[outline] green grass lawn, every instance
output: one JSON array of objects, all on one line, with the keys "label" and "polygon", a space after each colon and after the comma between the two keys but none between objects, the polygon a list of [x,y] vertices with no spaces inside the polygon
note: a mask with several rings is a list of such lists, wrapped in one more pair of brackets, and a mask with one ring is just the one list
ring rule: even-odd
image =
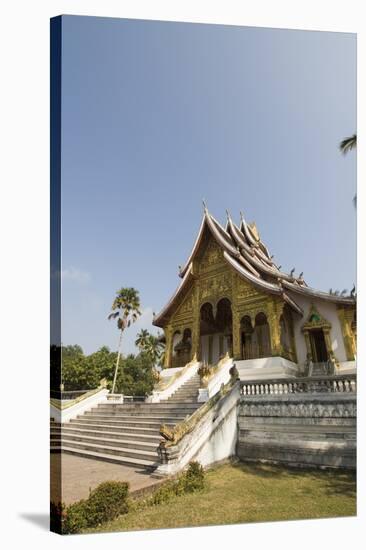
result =
[{"label": "green grass lawn", "polygon": [[200,493],[175,496],[166,503],[134,510],[94,530],[98,532],[182,527],[300,519],[351,516],[356,515],[356,482],[354,474],[339,471],[299,470],[267,465],[228,464],[206,471],[206,488]]}]

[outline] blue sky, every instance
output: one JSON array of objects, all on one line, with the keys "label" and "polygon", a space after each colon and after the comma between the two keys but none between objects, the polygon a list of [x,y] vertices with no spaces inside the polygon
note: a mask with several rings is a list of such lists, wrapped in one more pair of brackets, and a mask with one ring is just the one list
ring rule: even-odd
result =
[{"label": "blue sky", "polygon": [[356,35],[351,34],[70,16],[63,16],[62,32],[62,342],[81,345],[87,354],[106,344],[115,350],[118,330],[106,319],[117,288],[131,285],[140,291],[143,314],[138,324],[126,332],[124,351],[133,352],[135,335],[141,327],[151,329],[152,312],[161,310],[179,282],[177,271],[189,254],[201,221],[203,197],[214,216],[224,223],[226,207],[238,222],[241,209],[249,221],[256,221],[261,237],[284,270],[302,272],[309,285],[323,290],[351,288],[356,279],[356,213],[352,200],[356,190],[356,152],[343,156],[337,148],[341,139],[356,132]]}]

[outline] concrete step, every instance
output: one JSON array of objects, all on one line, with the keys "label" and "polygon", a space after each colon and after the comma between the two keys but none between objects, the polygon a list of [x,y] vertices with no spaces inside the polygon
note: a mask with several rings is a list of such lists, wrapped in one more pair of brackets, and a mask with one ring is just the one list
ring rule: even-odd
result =
[{"label": "concrete step", "polygon": [[83,416],[106,416],[112,418],[126,417],[131,418],[143,417],[148,418],[174,418],[178,416],[183,417],[183,418],[191,414],[195,409],[194,407],[187,409],[175,407],[170,410],[165,410],[153,412],[142,411],[140,410],[136,411],[112,410],[104,410],[95,409],[95,410],[86,412]]},{"label": "concrete step", "polygon": [[89,410],[94,411],[107,411],[111,410],[115,411],[128,412],[138,410],[136,411],[157,412],[162,412],[174,410],[178,409],[182,409],[187,410],[195,408],[195,404],[182,403],[181,406],[169,403],[164,401],[159,403],[153,404],[145,404],[136,406],[129,404],[102,404]]},{"label": "concrete step", "polygon": [[172,413],[168,415],[158,414],[153,415],[140,413],[132,414],[117,414],[119,413],[111,414],[86,413],[78,417],[79,419],[88,420],[95,418],[97,420],[105,420],[108,422],[117,420],[129,422],[142,421],[168,422],[171,421],[175,423],[185,419],[187,415],[185,414],[176,414]]},{"label": "concrete step", "polygon": [[194,404],[195,403],[199,405],[197,402],[197,397],[191,398],[193,397],[187,397],[183,398],[179,396],[172,396],[167,399],[167,402],[172,403],[181,403],[181,402]]},{"label": "concrete step", "polygon": [[74,429],[90,430],[96,432],[102,431],[107,431],[110,433],[115,433],[119,434],[121,433],[142,436],[154,436],[159,433],[160,424],[157,428],[150,428],[134,426],[130,427],[126,426],[116,426],[108,424],[99,424],[74,422],[64,425],[69,428]]},{"label": "concrete step", "polygon": [[[119,427],[124,429],[128,427],[156,428],[158,431],[162,423],[170,425],[176,425],[176,420],[171,421],[167,422],[165,419],[164,422],[153,422],[145,420],[134,420],[136,419],[128,421],[115,420],[111,420],[107,423],[112,427],[113,426]],[[106,423],[105,419],[99,419],[94,417],[82,419],[82,423],[85,425],[90,424],[101,424],[105,425]],[[77,418],[79,419],[70,420],[70,423],[74,423],[74,420],[81,424],[81,418]]]},{"label": "concrete step", "polygon": [[51,452],[62,452],[85,458],[90,458],[96,460],[100,460],[104,461],[133,467],[140,468],[148,472],[152,472],[158,464],[149,460],[140,459],[134,458],[130,458],[126,456],[122,456],[112,455],[105,452],[88,450],[76,449],[68,446],[59,442],[59,446],[54,446],[51,450]]},{"label": "concrete step", "polygon": [[193,391],[184,390],[180,391],[177,391],[171,394],[173,395],[183,397],[192,396],[198,395],[198,391]]},{"label": "concrete step", "polygon": [[136,433],[136,430],[130,433],[123,431],[109,431],[109,429],[100,430],[81,428],[74,428],[70,426],[65,426],[60,430],[51,431],[51,438],[56,438],[66,434],[67,435],[69,434],[75,436],[88,436],[96,438],[104,438],[129,441],[145,442],[157,445],[162,438],[158,432],[154,431],[153,435]]},{"label": "concrete step", "polygon": [[[174,398],[172,398],[170,399],[169,400],[170,403],[175,403],[176,401],[175,402]],[[192,403],[192,399],[187,399],[186,403]]]},{"label": "concrete step", "polygon": [[105,447],[116,447],[125,449],[129,449],[133,453],[136,451],[146,451],[154,453],[157,449],[159,439],[155,442],[142,442],[137,439],[131,440],[103,437],[99,433],[96,437],[84,434],[73,434],[69,432],[63,432],[59,438],[63,442],[83,443],[99,445]]},{"label": "concrete step", "polygon": [[75,441],[65,436],[61,440],[61,446],[77,450],[88,450],[94,452],[112,455],[122,456],[134,459],[140,459],[152,463],[156,462],[158,459],[157,451],[144,451],[136,449],[133,449],[121,446],[106,445],[98,443],[89,443],[82,441]]}]

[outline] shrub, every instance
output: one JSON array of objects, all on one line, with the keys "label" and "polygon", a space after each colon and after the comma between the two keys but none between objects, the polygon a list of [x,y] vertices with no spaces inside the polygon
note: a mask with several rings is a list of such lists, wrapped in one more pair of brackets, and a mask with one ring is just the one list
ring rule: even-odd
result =
[{"label": "shrub", "polygon": [[79,532],[89,526],[88,510],[87,501],[85,500],[82,500],[70,505],[66,508],[65,518],[62,525],[62,534],[74,534]]},{"label": "shrub", "polygon": [[165,483],[158,489],[152,495],[150,503],[153,505],[158,505],[166,502],[170,500],[172,496],[177,494],[176,490],[177,482],[167,482]]},{"label": "shrub", "polygon": [[113,519],[119,515],[124,514],[128,512],[128,501],[127,501],[129,486],[126,482],[109,481],[102,483],[95,489],[91,492],[87,502],[87,507],[88,523],[90,527]]},{"label": "shrub", "polygon": [[203,468],[201,464],[197,461],[193,461],[189,463],[188,469],[184,473],[179,480],[179,482],[182,486],[182,492],[188,493],[202,490],[204,488],[205,478],[205,473]]},{"label": "shrub", "polygon": [[203,468],[199,462],[194,462],[194,461],[189,464],[188,468],[184,473],[180,475],[178,479],[174,481],[168,481],[155,491],[147,504],[154,505],[158,505],[167,502],[174,496],[179,496],[186,493],[190,493],[202,490],[204,487],[204,479],[205,473]]},{"label": "shrub", "polygon": [[62,525],[62,534],[69,534],[77,533],[89,527],[95,527],[100,524],[114,519],[119,515],[123,514],[128,512],[128,498],[129,484],[125,482],[109,481],[100,484],[97,488],[90,492],[88,499],[79,501],[67,507]]}]

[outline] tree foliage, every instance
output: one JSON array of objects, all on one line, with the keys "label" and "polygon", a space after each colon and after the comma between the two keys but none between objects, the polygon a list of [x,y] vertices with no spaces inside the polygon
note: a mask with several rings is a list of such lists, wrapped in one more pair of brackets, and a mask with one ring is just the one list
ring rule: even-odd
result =
[{"label": "tree foliage", "polygon": [[358,135],[354,134],[353,135],[342,140],[339,147],[342,153],[345,154],[355,148],[356,148],[357,144],[357,136]]},{"label": "tree foliage", "polygon": [[[97,351],[89,355],[85,355],[79,346],[67,346],[62,348],[62,381],[65,391],[94,389],[100,385],[101,380],[105,379],[108,389],[112,388],[113,379],[115,368],[117,352],[111,352],[108,347],[104,346]],[[132,354],[126,357],[121,357],[121,368],[117,377],[116,386],[117,391],[126,395],[144,395],[151,392],[153,387],[154,381],[152,368],[153,364],[152,358],[143,352],[135,356]]]},{"label": "tree foliage", "polygon": [[151,361],[154,366],[161,363],[163,359],[164,352],[165,346],[160,337],[149,333],[146,329],[142,329],[138,335],[135,344],[140,350],[141,353],[146,354]]}]

